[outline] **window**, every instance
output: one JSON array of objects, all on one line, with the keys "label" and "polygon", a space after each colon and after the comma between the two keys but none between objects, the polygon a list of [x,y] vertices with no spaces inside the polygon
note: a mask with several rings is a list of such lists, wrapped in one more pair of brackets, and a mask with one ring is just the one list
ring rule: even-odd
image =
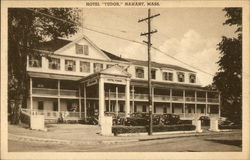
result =
[{"label": "window", "polygon": [[147,108],[146,105],[143,105],[142,110],[142,112],[147,112]]},{"label": "window", "polygon": [[87,62],[80,61],[80,72],[85,72],[89,73],[90,71],[90,64],[91,63]]},{"label": "window", "polygon": [[163,72],[163,80],[172,81],[173,81],[173,73],[169,72]]},{"label": "window", "polygon": [[138,106],[134,105],[134,112],[137,112],[137,107]]},{"label": "window", "polygon": [[84,55],[89,55],[89,49],[88,45],[83,45],[84,51]]},{"label": "window", "polygon": [[124,112],[124,106],[125,105],[121,104],[119,106],[119,112]]},{"label": "window", "polygon": [[185,79],[184,74],[183,72],[182,72],[178,72],[177,74],[178,82],[184,82],[184,77]]},{"label": "window", "polygon": [[136,77],[139,78],[144,78],[144,69],[140,67],[139,67],[137,68],[136,69]]},{"label": "window", "polygon": [[75,44],[76,54],[83,54],[83,45]]},{"label": "window", "polygon": [[85,45],[75,44],[76,50],[76,54],[80,54],[89,55],[89,50],[88,45]]},{"label": "window", "polygon": [[72,60],[65,60],[65,70],[68,71],[75,71],[76,67],[76,62]]},{"label": "window", "polygon": [[151,71],[151,79],[156,79],[156,71],[157,70],[153,69]]},{"label": "window", "polygon": [[33,55],[35,56],[29,56],[29,67],[33,67],[40,68],[42,67],[42,57],[41,56],[37,56]]},{"label": "window", "polygon": [[53,103],[53,111],[58,111],[58,103],[59,102],[55,101]]},{"label": "window", "polygon": [[49,69],[61,70],[60,69],[60,59],[56,58],[49,58]]},{"label": "window", "polygon": [[189,78],[189,82],[192,83],[196,83],[196,75],[194,74],[190,74]]},{"label": "window", "polygon": [[98,63],[94,63],[94,72],[98,72],[102,70],[103,70],[103,64]]},{"label": "window", "polygon": [[188,107],[188,113],[192,113],[192,108],[190,107]]},{"label": "window", "polygon": [[44,109],[44,105],[43,101],[38,101],[38,110],[43,110]]},{"label": "window", "polygon": [[163,107],[163,113],[167,113],[167,106],[165,104]]}]

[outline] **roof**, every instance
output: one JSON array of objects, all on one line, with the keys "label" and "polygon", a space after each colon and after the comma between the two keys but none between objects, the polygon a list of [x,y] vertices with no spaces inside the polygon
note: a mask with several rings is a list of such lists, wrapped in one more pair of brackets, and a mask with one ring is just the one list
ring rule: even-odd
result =
[{"label": "roof", "polygon": [[50,41],[40,43],[40,44],[37,49],[49,51],[53,52],[57,50],[70,43],[71,42],[73,41],[61,39],[55,39]]},{"label": "roof", "polygon": [[102,50],[110,59],[115,60],[128,62],[126,59],[122,58],[111,53],[104,50]]},{"label": "roof", "polygon": [[[49,41],[40,43],[39,47],[36,49],[49,51],[51,52],[54,52],[59,49],[63,47],[72,42],[73,41],[62,39],[56,38],[58,39],[56,39]],[[101,50],[106,56],[112,60],[119,61],[127,62],[131,62],[135,65],[148,66],[148,62],[146,61],[131,59],[125,59],[121,57],[115,55],[107,51],[101,49]],[[157,68],[168,68],[176,70],[190,72],[195,72],[190,70],[189,70],[185,68],[179,66],[168,64],[160,63],[152,61],[151,66]]]},{"label": "roof", "polygon": [[[185,68],[179,66],[168,64],[160,63],[152,61],[151,64],[152,67],[159,68],[168,68],[181,71],[194,72],[194,71],[189,70]],[[135,65],[146,66],[148,66],[148,61],[137,60],[133,59],[126,59],[131,62]]]},{"label": "roof", "polygon": [[[49,52],[54,52],[59,49],[63,47],[72,42],[73,41],[62,39],[57,39],[59,38],[49,41],[40,43],[40,44],[37,48],[37,49],[42,50],[51,51]],[[102,52],[112,60],[114,60],[128,62],[126,59],[122,58],[111,53],[101,49]]]}]

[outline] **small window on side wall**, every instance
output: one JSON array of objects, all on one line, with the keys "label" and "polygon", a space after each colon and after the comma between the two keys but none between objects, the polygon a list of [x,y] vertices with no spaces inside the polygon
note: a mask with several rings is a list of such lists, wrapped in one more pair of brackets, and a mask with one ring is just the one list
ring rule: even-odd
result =
[{"label": "small window on side wall", "polygon": [[38,110],[43,110],[44,109],[44,105],[43,101],[38,101]]},{"label": "small window on side wall", "polygon": [[185,77],[183,72],[177,72],[178,83],[179,82],[184,82],[185,81]]},{"label": "small window on side wall", "polygon": [[137,67],[136,70],[136,78],[144,78],[144,69],[140,67]]},{"label": "small window on side wall", "polygon": [[196,75],[194,74],[190,74],[189,78],[189,82],[192,83],[196,83]]}]

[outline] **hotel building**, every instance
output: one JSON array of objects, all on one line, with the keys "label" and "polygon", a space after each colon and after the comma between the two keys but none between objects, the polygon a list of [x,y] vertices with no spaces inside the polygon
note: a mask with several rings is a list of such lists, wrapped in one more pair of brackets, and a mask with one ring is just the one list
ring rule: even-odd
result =
[{"label": "hotel building", "polygon": [[[140,112],[148,112],[148,104],[147,61],[129,59],[125,59],[103,50],[98,47],[85,36],[81,37],[73,41],[58,39],[51,41],[42,43],[36,52],[41,52],[51,55],[47,57],[28,56],[27,71],[29,78],[29,96],[27,103],[26,111],[34,113],[44,114],[46,120],[57,120],[61,113],[65,119],[74,120],[78,120],[95,115],[97,112],[100,117],[108,115],[130,116],[131,113]],[[196,72],[184,68],[179,66],[152,62],[152,68],[151,72],[152,84],[153,114],[173,113],[181,116],[181,119],[192,119],[195,117],[204,115],[209,116],[220,116],[220,96],[218,92],[207,90],[199,84]]]}]

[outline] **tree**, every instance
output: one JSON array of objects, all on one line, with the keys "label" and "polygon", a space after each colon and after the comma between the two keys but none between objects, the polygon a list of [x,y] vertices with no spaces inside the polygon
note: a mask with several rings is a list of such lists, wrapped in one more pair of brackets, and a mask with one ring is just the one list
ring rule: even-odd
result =
[{"label": "tree", "polygon": [[[9,8],[8,11],[8,74],[9,81],[8,88],[8,93],[9,99],[17,99],[16,104],[14,110],[16,111],[13,113],[18,113],[18,104],[26,105],[27,91],[28,81],[26,72],[27,56],[30,55],[45,56],[47,55],[40,52],[33,51],[38,47],[40,43],[45,41],[54,39],[58,37],[66,37],[77,32],[78,27],[79,15],[77,9],[67,8]],[[19,121],[19,116],[15,114],[13,121],[16,125]]]},{"label": "tree", "polygon": [[237,122],[241,122],[242,118],[242,8],[225,8],[222,10],[226,12],[225,16],[228,17],[223,25],[236,26],[236,32],[235,30],[236,37],[230,37],[230,38],[223,36],[221,41],[216,49],[220,51],[220,60],[218,61],[219,69],[214,78],[213,83],[221,93],[222,116],[226,116],[231,120]]}]

